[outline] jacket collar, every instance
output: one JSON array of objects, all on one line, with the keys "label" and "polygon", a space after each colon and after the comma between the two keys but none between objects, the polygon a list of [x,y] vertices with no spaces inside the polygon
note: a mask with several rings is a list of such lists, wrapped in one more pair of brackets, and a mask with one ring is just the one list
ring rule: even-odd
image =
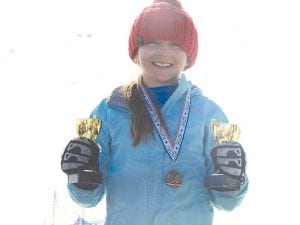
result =
[{"label": "jacket collar", "polygon": [[128,104],[127,102],[124,94],[121,87],[117,87],[119,88],[115,88],[111,94],[108,100],[108,104],[111,106],[118,107],[125,109],[128,109]]},{"label": "jacket collar", "polygon": [[[193,85],[188,81],[187,81],[186,77],[183,73],[180,78],[178,87],[177,88],[167,101],[162,108],[162,113],[167,113],[172,112],[173,108],[177,105],[180,100],[185,97],[185,94],[188,88],[188,85],[192,85],[192,95],[199,93],[201,94],[201,92],[197,87]],[[110,106],[117,107],[127,110],[128,110],[128,104],[125,97],[121,87],[117,87],[119,88],[114,89],[110,96],[108,100],[108,103]]]}]

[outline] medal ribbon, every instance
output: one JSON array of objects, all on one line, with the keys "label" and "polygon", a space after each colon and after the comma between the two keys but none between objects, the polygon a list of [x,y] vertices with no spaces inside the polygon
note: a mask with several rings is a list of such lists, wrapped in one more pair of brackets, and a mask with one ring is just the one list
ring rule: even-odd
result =
[{"label": "medal ribbon", "polygon": [[173,142],[163,127],[161,126],[161,122],[159,118],[156,110],[152,101],[147,93],[147,92],[143,86],[139,86],[138,90],[143,100],[152,120],[157,131],[166,150],[172,161],[176,161],[182,142],[187,124],[188,116],[189,116],[191,92],[191,85],[189,84],[181,114],[180,120],[177,128],[175,141]]}]

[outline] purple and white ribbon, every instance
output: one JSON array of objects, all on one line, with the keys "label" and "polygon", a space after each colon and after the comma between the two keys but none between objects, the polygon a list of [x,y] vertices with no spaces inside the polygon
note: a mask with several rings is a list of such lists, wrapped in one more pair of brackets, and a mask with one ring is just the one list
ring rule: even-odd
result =
[{"label": "purple and white ribbon", "polygon": [[187,124],[188,119],[189,115],[191,96],[191,84],[189,84],[181,114],[176,133],[176,137],[174,142],[169,136],[165,130],[161,125],[161,122],[159,118],[156,110],[152,101],[144,87],[143,88],[142,84],[138,90],[143,100],[152,120],[164,146],[172,161],[175,162],[177,158],[179,153]]}]

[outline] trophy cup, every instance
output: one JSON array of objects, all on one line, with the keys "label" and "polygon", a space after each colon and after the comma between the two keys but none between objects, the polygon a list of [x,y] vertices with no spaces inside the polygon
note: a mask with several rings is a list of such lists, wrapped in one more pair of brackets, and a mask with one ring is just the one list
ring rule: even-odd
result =
[{"label": "trophy cup", "polygon": [[[99,148],[95,142],[96,139],[100,129],[101,123],[101,121],[95,118],[90,118],[92,119],[78,119],[76,122],[76,128],[77,134],[79,138],[85,138],[91,144],[95,146],[95,149],[91,149],[94,151],[99,151]],[[94,168],[89,168],[81,171],[77,173],[73,173],[68,175],[68,179],[69,183],[78,184],[82,186],[87,185],[93,185],[97,186],[97,185],[102,183],[102,175],[98,170],[98,165]]]},{"label": "trophy cup", "polygon": [[[216,171],[216,173],[211,175],[204,178],[204,185],[209,188],[214,190],[221,191],[236,191],[240,189],[241,179],[237,177],[231,176],[226,174],[222,174],[220,171]],[[212,132],[218,146],[219,145],[225,142],[236,141],[239,137],[240,133],[240,129],[237,124],[221,123],[215,120],[212,120],[211,123]],[[225,151],[222,153],[226,158],[227,154],[233,153],[226,152],[226,148]],[[229,161],[234,161],[234,159],[229,159],[226,163],[230,164],[231,162]],[[235,152],[236,156],[240,156],[240,152]]]}]

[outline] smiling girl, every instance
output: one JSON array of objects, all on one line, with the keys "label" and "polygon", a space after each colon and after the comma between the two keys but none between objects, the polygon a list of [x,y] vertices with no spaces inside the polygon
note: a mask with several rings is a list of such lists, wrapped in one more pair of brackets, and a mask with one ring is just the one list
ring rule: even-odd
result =
[{"label": "smiling girl", "polygon": [[[180,1],[162,1],[156,0],[149,6],[144,8],[133,24],[129,38],[129,56],[140,68],[140,74],[138,78],[130,83],[115,89],[109,98],[103,99],[90,116],[101,120],[101,129],[96,141],[102,151],[99,157],[99,171],[103,176],[103,182],[96,186],[87,184],[83,186],[69,183],[68,188],[71,196],[75,202],[85,207],[94,207],[105,195],[107,204],[107,210],[106,225],[212,225],[214,207],[227,210],[231,210],[240,204],[247,190],[248,184],[247,176],[243,174],[240,190],[234,191],[219,191],[208,188],[204,185],[204,177],[215,172],[217,162],[212,159],[212,151],[218,150],[211,129],[211,120],[216,119],[221,122],[227,122],[226,116],[218,105],[203,95],[199,88],[189,82],[183,72],[194,65],[198,50],[198,39],[197,32],[192,19],[183,9]],[[239,144],[235,143],[226,145],[227,150],[234,152],[243,152]],[[237,166],[229,166],[228,173],[231,177],[236,175]],[[243,162],[238,169],[245,169]],[[68,161],[63,161],[62,165],[67,165]]]}]

